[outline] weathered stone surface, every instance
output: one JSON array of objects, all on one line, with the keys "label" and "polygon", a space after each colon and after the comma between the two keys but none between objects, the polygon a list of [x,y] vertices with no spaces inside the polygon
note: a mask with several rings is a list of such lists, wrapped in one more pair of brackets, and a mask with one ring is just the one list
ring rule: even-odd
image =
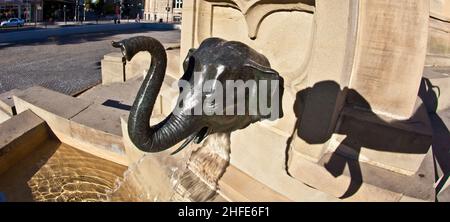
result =
[{"label": "weathered stone surface", "polygon": [[50,133],[45,122],[31,111],[27,110],[0,124],[0,174],[4,172],[11,166],[17,163],[21,159],[27,156],[37,146],[47,139]]},{"label": "weathered stone surface", "polygon": [[[301,156],[292,156],[289,170],[290,174],[309,185],[338,197],[342,197],[346,201],[401,201],[401,198],[406,195],[410,197],[433,202],[435,194],[434,187],[434,169],[432,153],[430,149],[420,167],[418,171],[413,175],[409,176],[388,170],[363,162],[335,153],[326,152],[319,162],[313,162],[306,159]],[[294,153],[291,155],[298,155]]]},{"label": "weathered stone surface", "polygon": [[[418,92],[425,60],[428,32],[429,0],[403,0],[397,1],[379,0],[377,1],[361,1],[358,22],[358,38],[357,42],[354,67],[350,82],[350,87],[356,90],[370,105],[372,110],[376,113],[389,115],[401,119],[406,119],[413,115],[413,110],[416,100],[415,96]],[[408,66],[404,65],[407,60]]]},{"label": "weathered stone surface", "polygon": [[[81,111],[88,107],[92,103],[60,93],[38,86],[34,86],[22,91],[14,96],[14,103],[16,104],[17,112],[20,113],[27,109],[31,109],[35,113],[40,116],[38,108],[40,107],[51,113],[67,119],[70,119]],[[23,101],[29,104],[20,103]],[[36,107],[36,111],[34,110]]]},{"label": "weathered stone surface", "polygon": [[113,53],[106,54],[101,62],[102,64],[102,84],[106,85],[117,82],[124,82],[134,77],[139,76],[146,74],[150,66],[151,58],[150,54],[147,52],[141,52],[135,55],[131,61],[127,61],[124,65],[123,56],[120,52],[111,52]]},{"label": "weathered stone surface", "polygon": [[111,108],[98,105],[93,105],[90,107],[92,103],[82,99],[76,98],[59,93],[40,87],[32,87],[13,97],[19,114],[25,110],[30,109],[40,117],[47,123],[51,130],[61,142],[77,148],[100,157],[123,165],[127,165],[120,133],[117,127],[119,123],[119,117],[122,113],[122,111]]},{"label": "weathered stone surface", "polygon": [[262,183],[258,181],[241,171],[237,168],[231,165],[229,165],[219,183],[219,193],[227,200],[234,202],[238,201],[245,202],[250,202],[248,201],[257,202],[261,201],[263,202],[267,201],[284,202],[290,201],[289,198],[282,195],[276,192]]},{"label": "weathered stone surface", "polygon": [[[429,6],[429,0],[415,1],[411,0],[393,1],[382,0],[376,1],[343,1],[325,0],[280,2],[276,1],[206,0],[184,2],[181,50],[182,58],[190,48],[197,47],[201,41],[209,37],[220,37],[229,40],[237,40],[248,44],[267,56],[273,68],[285,78],[284,118],[275,123],[266,122],[232,133],[232,154],[231,163],[240,170],[283,195],[295,200],[302,200],[306,192],[301,183],[290,181],[284,167],[301,170],[304,163],[316,164],[323,160],[328,148],[334,145],[341,145],[342,140],[330,139],[336,128],[341,110],[345,105],[361,106],[369,104],[373,113],[385,115],[395,122],[410,118],[415,112],[416,99],[421,81],[427,46]],[[392,155],[363,148],[361,160],[373,160],[364,162],[370,168],[381,169],[381,174],[389,175],[395,167],[401,172],[409,175],[417,173],[429,148],[422,145],[423,150],[416,154],[397,153]],[[355,200],[385,200],[398,201],[403,198],[403,194],[373,185],[365,184],[368,195],[371,191],[381,193],[356,197]],[[402,146],[410,145],[407,140],[416,136],[422,138],[423,143],[429,143],[430,133],[417,132],[415,127],[404,129],[402,127],[386,124],[391,132],[399,133]],[[322,166],[312,173],[303,170],[304,178],[292,175],[303,182],[326,171]],[[349,87],[364,98],[365,103],[346,95]],[[379,130],[381,126],[362,118],[363,125]],[[313,141],[299,136],[313,135],[321,137]],[[324,90],[317,90],[316,84],[332,86]],[[344,178],[334,182],[344,184],[350,181]],[[298,103],[305,108],[297,111]],[[357,122],[353,125],[346,125],[352,128],[358,126]],[[328,191],[336,196],[340,192]],[[234,32],[237,28],[245,32]],[[406,60],[409,67],[403,66]],[[429,197],[423,194],[422,199]],[[297,163],[302,167],[294,167]],[[380,165],[390,169],[382,169]]]},{"label": "weathered stone surface", "polygon": [[426,62],[426,66],[450,66],[450,0],[430,0],[430,22],[429,29],[428,48],[428,52]]},{"label": "weathered stone surface", "polygon": [[120,116],[127,113],[127,111],[95,104],[93,104],[74,117],[70,119],[71,134],[70,140],[77,144],[81,149],[87,149],[88,152],[123,165],[127,164],[125,156],[125,152],[122,140],[122,133],[120,125]]},{"label": "weathered stone surface", "polygon": [[288,138],[273,131],[270,128],[262,127],[258,124],[253,124],[245,129],[237,131],[231,134],[231,164],[253,178],[293,201],[334,201],[338,200],[329,195],[317,190],[311,188],[291,177],[287,174],[286,167],[286,142]]},{"label": "weathered stone surface", "polygon": [[426,65],[429,66],[450,66],[450,17],[448,21],[444,21],[434,18],[430,18],[429,25],[429,32],[427,52]]},{"label": "weathered stone surface", "polygon": [[45,120],[55,135],[59,137],[63,134],[70,135],[70,128],[69,119],[88,107],[92,103],[69,96],[37,86],[26,89],[13,96],[17,112],[17,114],[29,109],[41,118]]},{"label": "weathered stone surface", "polygon": [[75,116],[70,121],[76,122],[82,124],[91,128],[97,129],[103,132],[120,137],[122,136],[122,133],[120,125],[120,116],[128,113],[128,111],[123,110],[105,106],[96,104],[93,104]]},{"label": "weathered stone surface", "polygon": [[[295,156],[299,153],[294,153],[290,155],[290,161],[293,161],[289,166],[289,171],[292,176],[312,187],[337,197],[342,197],[351,184],[351,178],[346,173],[335,177],[331,174],[322,166],[301,156]],[[353,194],[350,199],[346,198],[345,200],[352,201],[399,201],[402,195],[365,183],[360,185],[357,193]],[[329,154],[325,154],[324,157],[330,157]],[[344,171],[348,173],[348,168],[346,167]]]},{"label": "weathered stone surface", "polygon": [[113,52],[108,54],[104,56],[104,58],[101,62],[101,66],[102,84],[106,85],[109,84],[117,82],[124,82],[125,80],[125,67],[123,62],[122,61],[122,57],[121,53],[117,52]]},{"label": "weathered stone surface", "polygon": [[[271,67],[281,73],[287,82],[299,78],[299,73],[303,73],[308,59],[310,55],[310,51],[313,34],[313,15],[314,7],[309,4],[301,3],[305,1],[293,1],[293,4],[260,4],[260,1],[205,1],[188,1],[183,3],[183,26],[181,48],[181,56],[185,56],[190,48],[198,47],[201,42],[206,38],[215,36],[223,38],[227,40],[235,40],[243,42],[256,49],[267,57],[271,63]],[[278,8],[275,14],[272,8]],[[238,32],[235,30],[243,30]],[[198,23],[194,22],[196,19]]]},{"label": "weathered stone surface", "polygon": [[14,89],[7,92],[0,94],[0,109],[4,111],[11,116],[16,114],[15,106],[13,100],[13,95],[14,95],[20,92],[20,90],[16,89]]},{"label": "weathered stone surface", "polygon": [[150,66],[151,58],[150,54],[147,52],[139,52],[139,53],[135,55],[131,61],[127,61],[126,65],[125,66],[125,81],[126,81],[136,76],[141,76],[146,74],[147,73]]},{"label": "weathered stone surface", "polygon": [[[137,149],[129,139],[127,131],[126,116],[122,116],[122,127],[126,152],[129,159],[129,164],[132,169],[130,179],[124,181],[125,185],[114,195],[121,196],[126,187],[134,187],[149,196],[153,198],[158,195],[158,200],[170,200],[174,194],[173,188],[178,178],[185,168],[191,152],[194,148],[193,145],[174,155],[169,155],[177,146],[172,149],[158,153],[147,154]],[[225,173],[219,182],[219,193],[226,201],[291,201],[292,199],[281,194],[238,169],[237,167],[230,165],[226,169]],[[151,125],[163,120],[162,116],[151,119]],[[312,188],[309,194],[312,195],[311,200],[317,201],[321,199],[314,199],[316,192]],[[158,175],[159,180],[155,180],[147,176],[150,175]],[[305,201],[310,196],[305,193]]]},{"label": "weathered stone surface", "polygon": [[335,135],[329,144],[328,149],[335,149],[342,145],[342,151],[354,158],[360,158],[359,160],[365,162],[403,174],[410,175],[416,173],[432,143],[432,130],[427,111],[422,102],[420,102],[421,105],[417,107],[414,116],[406,121],[398,121],[387,118],[383,119],[383,116],[377,116],[372,113],[349,108],[343,108],[336,132],[339,136]]},{"label": "weathered stone surface", "polygon": [[430,15],[437,18],[450,22],[450,1],[448,0],[430,0]]},{"label": "weathered stone surface", "polygon": [[136,77],[124,83],[114,83],[106,85],[99,85],[92,88],[77,97],[84,100],[89,101],[93,103],[116,108],[124,110],[129,110],[132,104],[142,82],[142,77]]},{"label": "weathered stone surface", "polygon": [[0,124],[11,118],[11,116],[7,113],[6,113],[2,110],[0,108]]}]

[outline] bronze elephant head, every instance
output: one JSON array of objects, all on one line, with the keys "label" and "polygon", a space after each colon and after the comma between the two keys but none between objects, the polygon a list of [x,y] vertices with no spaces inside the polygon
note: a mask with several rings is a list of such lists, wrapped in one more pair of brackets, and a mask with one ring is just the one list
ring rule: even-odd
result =
[{"label": "bronze elephant head", "polygon": [[[281,99],[283,92],[283,78],[274,70],[270,68],[270,64],[266,57],[244,43],[216,38],[210,38],[203,41],[197,49],[191,49],[183,63],[184,73],[178,84],[180,91],[175,110],[161,122],[152,127],[148,124],[157,97],[163,82],[166,70],[167,58],[164,47],[155,38],[139,36],[117,42],[113,42],[113,46],[121,48],[125,58],[129,61],[140,51],[148,51],[151,55],[151,64],[148,72],[139,90],[130,112],[128,123],[128,130],[131,141],[140,149],[147,152],[159,152],[167,149],[186,139],[177,152],[191,142],[199,143],[210,134],[221,132],[230,132],[247,127],[250,124],[265,119],[276,119],[282,117]],[[261,101],[265,102],[266,109],[262,109]]]}]

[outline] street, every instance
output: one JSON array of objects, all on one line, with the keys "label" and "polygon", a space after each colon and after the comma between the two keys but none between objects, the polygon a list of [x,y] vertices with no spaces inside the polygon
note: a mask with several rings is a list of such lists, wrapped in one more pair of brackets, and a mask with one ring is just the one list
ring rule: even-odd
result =
[{"label": "street", "polygon": [[56,37],[51,37],[45,41],[33,42],[23,42],[7,45],[0,46],[0,94],[15,88],[23,89],[35,85],[40,85],[59,92],[71,95],[76,94],[101,82],[101,65],[100,61],[105,54],[119,50],[111,47],[111,41],[118,40],[138,35],[152,36],[164,43],[176,43],[180,41],[180,30],[162,31],[130,30],[118,32],[111,32],[84,34]]}]

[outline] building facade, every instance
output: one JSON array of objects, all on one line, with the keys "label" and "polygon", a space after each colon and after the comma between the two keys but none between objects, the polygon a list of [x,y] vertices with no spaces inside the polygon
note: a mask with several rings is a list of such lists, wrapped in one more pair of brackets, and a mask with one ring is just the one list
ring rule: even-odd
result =
[{"label": "building facade", "polygon": [[79,20],[83,14],[84,0],[0,0],[0,21],[6,20],[10,18],[19,18],[23,19],[29,23],[34,22],[38,22],[69,21],[76,20],[76,15]]},{"label": "building facade", "polygon": [[182,10],[183,0],[145,0],[144,9],[144,15],[143,19],[145,20],[157,22],[180,22],[182,17]]},{"label": "building facade", "polygon": [[43,0],[0,0],[0,21],[6,20],[10,18],[21,18],[27,21],[27,22],[42,21],[43,15]]}]

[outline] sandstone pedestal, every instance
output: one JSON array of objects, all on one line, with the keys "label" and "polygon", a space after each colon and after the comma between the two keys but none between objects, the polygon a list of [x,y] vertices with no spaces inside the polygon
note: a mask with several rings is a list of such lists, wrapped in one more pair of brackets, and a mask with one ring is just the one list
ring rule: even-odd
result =
[{"label": "sandstone pedestal", "polygon": [[346,197],[350,200],[404,201],[417,199],[434,200],[434,173],[431,148],[431,129],[426,110],[418,96],[427,51],[429,30],[430,0],[403,0],[399,1],[377,0],[346,0],[286,1],[196,0],[184,3],[181,55],[185,55],[190,48],[195,48],[207,37],[219,37],[229,40],[242,41],[268,57],[273,68],[285,78],[285,91],[283,102],[285,116],[275,123],[263,122],[232,133],[231,140],[231,164],[272,189],[294,200],[308,200],[303,183],[337,197]]},{"label": "sandstone pedestal", "polygon": [[134,56],[132,61],[125,61],[121,53],[119,52],[114,52],[112,53],[106,54],[101,62],[102,80],[102,84],[108,84],[116,82],[124,82],[136,76],[140,75],[144,75],[147,71],[150,65],[151,58],[149,52],[141,52]]}]

